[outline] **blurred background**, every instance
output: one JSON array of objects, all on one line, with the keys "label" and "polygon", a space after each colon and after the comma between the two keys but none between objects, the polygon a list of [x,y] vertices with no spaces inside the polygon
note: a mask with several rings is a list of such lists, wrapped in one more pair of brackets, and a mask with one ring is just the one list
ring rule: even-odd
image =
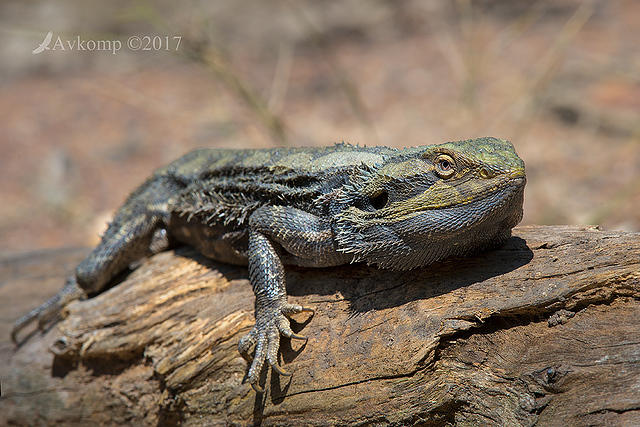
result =
[{"label": "blurred background", "polygon": [[[2,1],[0,5],[0,252],[6,253],[52,247],[94,245],[112,214],[130,192],[156,168],[197,147],[258,148],[276,146],[325,145],[340,141],[371,145],[410,146],[492,135],[512,140],[526,164],[528,179],[523,224],[601,224],[604,228],[640,231],[640,2],[631,0],[593,1],[562,0],[340,1],[257,0],[199,1]],[[121,41],[120,51],[91,49],[90,41]],[[48,51],[32,53],[52,32]],[[142,44],[126,45],[132,35]],[[69,48],[74,41],[85,45]]]}]

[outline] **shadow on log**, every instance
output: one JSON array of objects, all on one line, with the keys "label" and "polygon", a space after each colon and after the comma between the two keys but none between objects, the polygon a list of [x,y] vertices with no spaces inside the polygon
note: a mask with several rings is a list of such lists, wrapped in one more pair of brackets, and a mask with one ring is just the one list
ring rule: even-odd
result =
[{"label": "shadow on log", "polygon": [[314,318],[296,317],[294,330],[310,337],[307,345],[282,340],[282,367],[294,373],[291,378],[264,371],[262,380],[268,392],[259,396],[241,382],[248,366],[236,350],[238,339],[252,327],[254,301],[246,269],[215,263],[186,248],[154,256],[115,287],[93,298],[69,305],[65,319],[43,334],[36,331],[17,349],[8,341],[12,320],[59,289],[85,251],[63,250],[0,258],[0,378],[2,385],[0,424],[103,424],[186,425],[249,424],[307,425],[378,423],[402,425],[483,424],[527,425],[574,424],[640,424],[640,234],[573,227],[518,227],[505,247],[472,258],[451,260],[420,270],[394,273],[358,265],[327,269],[287,268],[289,301],[317,308]]}]

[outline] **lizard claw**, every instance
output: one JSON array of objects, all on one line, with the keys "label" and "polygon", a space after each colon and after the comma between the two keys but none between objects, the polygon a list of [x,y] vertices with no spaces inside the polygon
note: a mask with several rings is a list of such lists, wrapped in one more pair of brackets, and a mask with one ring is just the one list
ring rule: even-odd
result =
[{"label": "lizard claw", "polygon": [[270,362],[270,365],[273,371],[274,371],[280,375],[285,376],[290,376],[293,374],[283,369],[276,363],[272,364]]},{"label": "lizard claw", "polygon": [[[249,333],[240,339],[238,346],[239,351],[247,361],[251,361],[249,369],[243,381],[250,384],[256,392],[261,393],[265,391],[258,385],[259,377],[265,362],[269,364],[274,372],[284,376],[292,375],[280,367],[277,361],[281,335],[286,337],[304,340],[308,338],[296,334],[291,330],[290,322],[287,316],[304,311],[314,311],[298,305],[288,304],[283,304],[274,309],[260,310],[260,307],[256,311],[256,324]],[[248,351],[255,343],[255,352],[252,361]]]},{"label": "lizard claw", "polygon": [[290,335],[289,338],[301,340],[306,341],[308,341],[308,337],[293,333],[293,334]]}]

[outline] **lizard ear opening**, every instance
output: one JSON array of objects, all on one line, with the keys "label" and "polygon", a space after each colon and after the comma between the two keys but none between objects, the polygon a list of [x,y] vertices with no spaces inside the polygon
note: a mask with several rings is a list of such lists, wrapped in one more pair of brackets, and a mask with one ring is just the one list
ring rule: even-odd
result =
[{"label": "lizard ear opening", "polygon": [[389,199],[388,194],[385,190],[381,190],[381,191],[370,197],[369,200],[372,206],[377,210],[381,209],[385,207]]}]

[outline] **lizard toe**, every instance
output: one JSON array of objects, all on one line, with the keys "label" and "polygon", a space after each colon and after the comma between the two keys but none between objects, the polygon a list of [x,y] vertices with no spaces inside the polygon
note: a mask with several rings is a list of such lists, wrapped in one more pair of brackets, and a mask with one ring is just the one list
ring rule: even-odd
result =
[{"label": "lizard toe", "polygon": [[257,391],[256,387],[260,388],[258,384],[260,375],[263,366],[266,359],[267,351],[267,339],[266,334],[258,334],[256,341],[256,348],[253,360],[243,382],[251,384],[253,388]]},{"label": "lizard toe", "polygon": [[[267,352],[267,361],[273,370],[278,374],[286,376],[290,376],[291,374],[280,367],[277,360],[278,356],[279,345],[281,330],[275,330],[269,337]],[[278,323],[282,323],[282,320]]]},{"label": "lizard toe", "polygon": [[307,307],[295,304],[284,304],[282,308],[281,307],[281,312],[286,316],[288,317],[294,314],[300,313],[303,312],[309,312],[313,314],[311,315],[315,314],[315,310],[311,307]]},{"label": "lizard toe", "polygon": [[301,312],[310,312],[313,316],[315,313],[315,309],[308,307],[302,306],[301,308]]},{"label": "lizard toe", "polygon": [[238,350],[244,359],[248,361],[253,360],[249,352],[251,348],[256,343],[257,333],[255,326],[251,331],[240,339],[238,345]]},{"label": "lizard toe", "polygon": [[289,319],[283,316],[281,316],[278,320],[278,330],[280,334],[286,337],[291,337],[294,333],[291,328]]},{"label": "lizard toe", "polygon": [[290,326],[290,322],[286,317],[282,317],[279,322],[278,327],[280,334],[288,338],[302,340],[307,341],[308,339],[307,337],[294,333]]}]

